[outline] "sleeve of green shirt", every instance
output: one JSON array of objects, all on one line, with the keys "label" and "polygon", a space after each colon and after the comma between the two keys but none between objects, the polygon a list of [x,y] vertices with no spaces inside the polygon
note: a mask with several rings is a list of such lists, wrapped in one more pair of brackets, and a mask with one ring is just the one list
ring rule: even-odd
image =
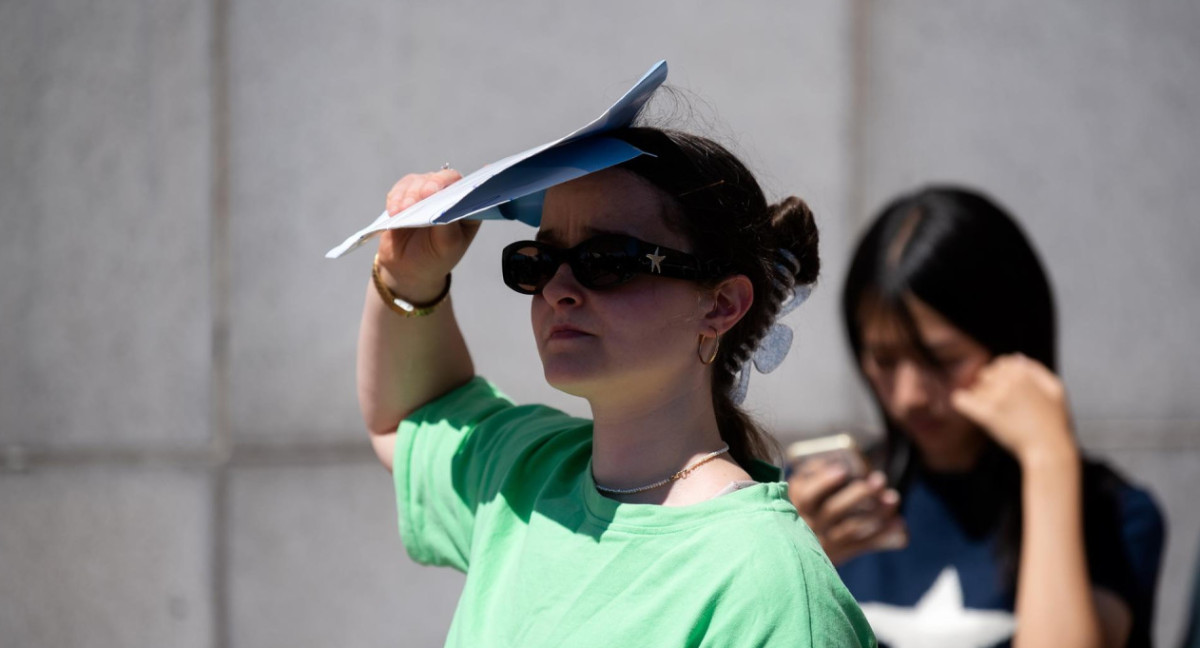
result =
[{"label": "sleeve of green shirt", "polygon": [[410,556],[422,564],[450,566],[465,572],[468,566],[475,518],[480,505],[494,498],[503,479],[520,459],[522,451],[543,437],[579,421],[555,410],[541,406],[517,406],[484,378],[477,377],[465,385],[425,405],[402,422],[397,431],[393,468],[401,538]]},{"label": "sleeve of green shirt", "polygon": [[[876,646],[877,642],[867,620],[806,527],[798,530],[796,521],[795,525],[782,525],[770,539],[744,540],[743,545],[754,546],[756,554],[751,558],[741,560],[741,572],[755,577],[730,580],[730,588],[722,595],[722,614],[713,618],[704,639],[703,646],[737,646],[771,648],[828,647],[867,648]],[[731,548],[725,554],[734,555]]]}]

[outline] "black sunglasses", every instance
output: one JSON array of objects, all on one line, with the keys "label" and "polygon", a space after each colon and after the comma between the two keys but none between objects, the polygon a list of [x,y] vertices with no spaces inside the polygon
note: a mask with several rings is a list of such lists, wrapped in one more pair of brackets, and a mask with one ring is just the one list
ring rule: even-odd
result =
[{"label": "black sunglasses", "polygon": [[502,253],[502,271],[504,283],[518,293],[538,295],[554,275],[562,263],[568,263],[575,279],[587,289],[600,290],[615,287],[630,281],[638,274],[648,274],[695,281],[718,278],[724,274],[722,264],[702,260],[692,255],[662,246],[647,243],[630,236],[614,234],[601,234],[588,239],[569,249],[559,248],[539,241],[519,241],[506,246]]}]

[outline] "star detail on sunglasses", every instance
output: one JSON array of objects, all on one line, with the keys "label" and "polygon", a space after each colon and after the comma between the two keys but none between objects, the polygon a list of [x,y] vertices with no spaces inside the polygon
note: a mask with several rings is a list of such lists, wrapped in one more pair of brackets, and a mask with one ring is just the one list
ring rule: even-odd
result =
[{"label": "star detail on sunglasses", "polygon": [[645,255],[647,259],[649,259],[651,263],[651,271],[660,274],[662,273],[661,262],[666,259],[665,255],[659,255],[660,248],[656,247],[654,253],[649,253]]}]

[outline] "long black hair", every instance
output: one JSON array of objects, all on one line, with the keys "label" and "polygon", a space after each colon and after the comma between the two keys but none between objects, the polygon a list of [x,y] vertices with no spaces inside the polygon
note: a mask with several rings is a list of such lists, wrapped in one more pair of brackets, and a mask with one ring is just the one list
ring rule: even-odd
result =
[{"label": "long black hair", "polygon": [[[861,369],[863,320],[883,311],[895,316],[919,355],[932,360],[932,353],[923,345],[904,297],[915,296],[995,355],[1020,352],[1056,370],[1056,327],[1052,291],[1041,261],[1015,220],[998,204],[979,192],[956,186],[931,186],[895,199],[882,209],[857,246],[843,291],[841,307],[849,344]],[[1011,585],[1014,581],[1020,547],[1021,519],[1020,469],[1014,457],[990,440],[975,470],[986,473],[993,515],[988,515],[985,525],[999,524],[998,552],[1002,569]],[[912,443],[875,398],[886,427],[881,459],[890,484],[904,493],[918,461]]]}]

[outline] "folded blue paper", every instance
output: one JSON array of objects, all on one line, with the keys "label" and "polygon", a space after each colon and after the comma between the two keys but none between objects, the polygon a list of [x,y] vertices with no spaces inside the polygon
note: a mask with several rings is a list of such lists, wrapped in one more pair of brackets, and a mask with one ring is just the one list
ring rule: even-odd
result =
[{"label": "folded blue paper", "polygon": [[659,61],[632,88],[597,119],[564,137],[484,166],[437,193],[392,216],[385,212],[367,227],[354,234],[326,254],[326,258],[337,258],[361,245],[372,237],[387,229],[447,224],[464,218],[518,220],[535,227],[540,223],[543,192],[553,186],[621,163],[645,153],[624,141],[604,136],[605,132],[630,125],[646,102],[667,77],[667,61]]}]

